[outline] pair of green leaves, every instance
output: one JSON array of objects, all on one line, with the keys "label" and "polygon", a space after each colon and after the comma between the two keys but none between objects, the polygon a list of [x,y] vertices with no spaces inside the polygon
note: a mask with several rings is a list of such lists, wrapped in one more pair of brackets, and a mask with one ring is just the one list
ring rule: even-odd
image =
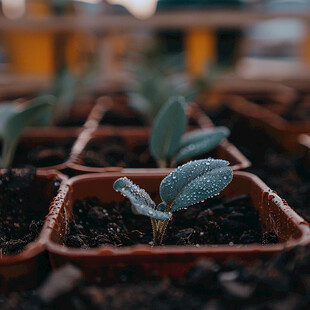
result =
[{"label": "pair of green leaves", "polygon": [[211,150],[230,134],[229,129],[225,127],[219,127],[194,131],[194,132],[184,135],[187,124],[187,117],[185,109],[186,103],[184,97],[172,97],[160,111],[155,120],[152,131],[150,144],[152,155],[159,161],[166,161],[172,158],[178,163],[192,157],[200,155]]},{"label": "pair of green leaves", "polygon": [[20,110],[17,106],[11,103],[4,103],[0,105],[0,138],[2,141],[2,153],[0,159],[0,168],[9,168],[13,160],[18,140],[24,128],[28,126],[33,125],[38,121],[41,115],[51,108],[51,103],[44,100],[43,102],[38,102],[30,106]]},{"label": "pair of green leaves", "polygon": [[160,185],[160,194],[162,201],[157,207],[155,203],[150,197],[146,191],[134,184],[126,177],[116,180],[113,186],[115,190],[120,192],[124,195],[129,198],[135,210],[139,213],[161,221],[171,218],[173,212],[183,209],[200,202],[217,194],[231,182],[233,175],[232,169],[228,165],[230,163],[224,160],[208,158],[202,160],[192,161],[180,166],[163,179]]}]

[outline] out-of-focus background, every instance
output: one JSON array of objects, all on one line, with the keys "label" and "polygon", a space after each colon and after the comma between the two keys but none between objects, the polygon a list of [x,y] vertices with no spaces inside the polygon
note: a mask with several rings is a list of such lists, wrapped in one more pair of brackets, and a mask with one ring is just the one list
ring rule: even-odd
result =
[{"label": "out-of-focus background", "polygon": [[248,89],[269,87],[273,83],[307,85],[310,77],[310,2],[306,0],[267,0],[263,1],[239,0],[63,0],[1,0],[0,35],[0,100],[14,99],[23,96],[31,96],[48,88],[57,74],[63,70],[67,70],[77,76],[86,78],[87,91],[101,94],[107,92],[126,88],[132,82],[132,72],[147,58],[146,65],[153,59],[164,59],[177,72],[210,81],[221,90],[242,92]]}]

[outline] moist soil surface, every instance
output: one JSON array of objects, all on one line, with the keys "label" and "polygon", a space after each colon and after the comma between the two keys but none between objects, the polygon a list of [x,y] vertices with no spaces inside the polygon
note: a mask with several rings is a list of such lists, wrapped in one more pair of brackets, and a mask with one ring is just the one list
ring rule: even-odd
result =
[{"label": "moist soil surface", "polygon": [[113,282],[100,284],[88,284],[83,281],[81,271],[71,265],[66,265],[55,272],[35,291],[19,293],[13,293],[8,296],[0,296],[0,308],[13,310],[60,309],[84,310],[89,309],[97,310],[107,309],[111,310],[126,309],[140,310],[151,309],[198,309],[223,310],[230,309],[253,310],[275,310],[310,309],[310,247],[298,247],[287,251],[283,252],[266,261],[260,261],[250,264],[246,264],[235,261],[222,264],[218,264],[210,260],[202,260],[197,263],[180,279],[158,279],[153,276],[147,278],[143,270],[137,266],[123,268]]},{"label": "moist soil surface", "polygon": [[[36,239],[40,232],[44,222],[44,217],[47,213],[47,209],[38,211],[37,209],[33,208],[34,200],[30,192],[30,189],[34,184],[36,176],[36,172],[34,168],[29,168],[27,169],[19,170],[19,173],[15,170],[9,170],[7,173],[0,175],[0,257],[3,255],[11,255],[20,253],[25,247],[29,243]],[[55,180],[55,193],[59,185]]]},{"label": "moist soil surface", "polygon": [[[145,121],[145,117],[138,111],[134,108],[130,107],[126,102],[122,102],[123,105],[119,105],[116,110],[109,110],[105,113],[100,121],[100,125],[108,125],[122,127],[124,126],[135,127],[147,126],[148,125]],[[189,126],[198,126],[198,124],[196,120],[191,117],[189,117],[188,124],[189,122]]]},{"label": "moist soil surface", "polygon": [[[148,144],[143,142],[137,142],[133,145],[129,145],[122,137],[118,136],[113,138],[103,139],[102,142],[97,140],[96,143],[89,143],[81,154],[80,163],[85,166],[101,168],[102,167],[112,167],[110,166],[129,168],[157,168],[156,160],[151,156]],[[218,158],[216,150],[213,150],[201,156],[197,156],[191,159],[193,160],[202,159],[210,157],[214,158]]]},{"label": "moist soil surface", "polygon": [[100,125],[104,125],[121,126],[121,127],[126,126],[132,126],[136,127],[145,126],[145,124],[143,120],[143,116],[141,115],[135,110],[131,108],[127,108],[125,113],[120,113],[116,111],[110,110],[107,111],[104,115],[100,121]]},{"label": "moist soil surface", "polygon": [[57,125],[57,127],[82,127],[86,121],[86,118],[68,118],[70,119],[65,119],[60,121]]},{"label": "moist soil surface", "polygon": [[36,167],[47,167],[56,165],[64,163],[69,157],[73,142],[74,141],[64,143],[60,142],[55,143],[43,144],[29,149],[29,146],[20,145],[16,151],[13,166],[16,167],[23,167],[29,165]]},{"label": "moist soil surface", "polygon": [[148,145],[144,143],[137,143],[133,146],[129,146],[123,138],[119,137],[112,137],[114,138],[105,139],[101,141],[96,141],[96,143],[90,143],[82,153],[81,159],[81,163],[86,166],[93,167],[107,167],[112,166],[119,167],[142,168],[153,168],[157,167],[156,162],[151,156],[150,154]]},{"label": "moist soil surface", "polygon": [[[262,233],[259,225],[258,214],[252,207],[248,196],[241,196],[226,200],[223,196],[219,196],[214,198],[190,207],[190,208],[176,212],[168,225],[163,242],[166,245],[194,245],[198,246],[204,244],[223,244],[276,243],[278,239],[274,233]],[[96,197],[81,201],[77,201],[74,206],[73,212],[74,218],[70,225],[70,230],[65,239],[65,244],[71,247],[79,247],[84,248],[93,247],[97,247],[101,245],[111,245],[119,247],[124,246],[129,246],[137,244],[152,244],[152,229],[149,217],[134,215],[131,210],[131,203],[127,200],[120,203],[101,204]]]}]

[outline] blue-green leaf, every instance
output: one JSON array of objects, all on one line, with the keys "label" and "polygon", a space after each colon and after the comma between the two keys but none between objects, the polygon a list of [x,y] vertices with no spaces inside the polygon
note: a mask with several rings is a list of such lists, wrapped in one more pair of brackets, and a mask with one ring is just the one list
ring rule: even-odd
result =
[{"label": "blue-green leaf", "polygon": [[167,212],[167,204],[165,202],[161,202],[161,203],[157,205],[156,210],[164,212]]},{"label": "blue-green leaf", "polygon": [[51,104],[48,102],[40,102],[38,103],[30,106],[20,111],[15,111],[15,112],[7,121],[4,125],[3,130],[3,136],[7,138],[5,139],[11,140],[11,141],[16,139],[21,133],[23,129],[31,124],[33,124],[33,120],[38,118],[39,115],[45,111],[50,108]]},{"label": "blue-green leaf", "polygon": [[160,184],[160,195],[163,201],[170,207],[170,211],[174,212],[180,209],[185,208],[196,203],[200,202],[217,194],[229,184],[232,179],[233,174],[232,170],[228,165],[230,163],[224,160],[208,158],[210,159],[206,159],[189,162],[179,167],[169,174]]},{"label": "blue-green leaf", "polygon": [[186,135],[182,138],[180,148],[177,153],[174,157],[176,162],[180,162],[184,160],[192,157],[197,156],[210,151],[218,145],[221,141],[229,136],[230,132],[228,128],[224,127],[216,127],[218,128],[210,129],[199,130],[190,133]]},{"label": "blue-green leaf", "polygon": [[172,214],[159,211],[156,210],[156,205],[145,190],[140,188],[140,187],[127,178],[123,177],[115,181],[113,188],[121,193],[129,199],[138,213],[154,218],[158,220],[164,220],[170,218]]},{"label": "blue-green leaf", "polygon": [[2,138],[3,134],[2,134],[4,126],[7,121],[16,111],[16,106],[12,103],[1,103],[0,106],[0,135]]},{"label": "blue-green leaf", "polygon": [[49,104],[49,107],[47,108],[41,113],[40,114],[37,119],[33,119],[31,124],[28,125],[35,126],[46,126],[50,124],[50,121],[52,117],[53,111],[55,108],[56,97],[52,95],[48,94],[43,94],[38,96],[33,100],[33,105],[42,104]]},{"label": "blue-green leaf", "polygon": [[168,158],[178,150],[182,135],[183,135],[186,129],[186,124],[187,120],[184,105],[185,107],[185,101],[183,97],[172,97],[167,103],[160,111],[156,117],[152,131],[150,145],[152,154],[155,158],[164,160]]},{"label": "blue-green leaf", "polygon": [[1,136],[3,140],[3,144],[1,162],[1,166],[4,168],[8,168],[12,162],[19,136],[20,136],[24,128],[30,125],[32,125],[34,120],[37,120],[41,113],[50,108],[50,103],[42,102],[28,107],[20,111],[16,111],[8,117],[4,123],[1,127]]}]

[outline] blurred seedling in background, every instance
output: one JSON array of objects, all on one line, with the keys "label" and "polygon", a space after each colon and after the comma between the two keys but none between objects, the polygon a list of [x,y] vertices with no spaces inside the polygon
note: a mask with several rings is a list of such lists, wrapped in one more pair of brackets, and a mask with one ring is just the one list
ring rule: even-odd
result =
[{"label": "blurred seedling in background", "polygon": [[231,181],[233,176],[232,169],[228,166],[229,162],[219,159],[207,159],[192,161],[180,166],[163,179],[160,185],[159,191],[162,202],[156,205],[147,192],[136,185],[126,177],[120,178],[114,182],[113,188],[129,199],[132,205],[132,209],[134,213],[144,215],[150,217],[153,230],[153,245],[161,245],[162,243],[166,228],[172,217],[173,212],[186,208],[219,194]]},{"label": "blurred seedling in background", "polygon": [[132,80],[131,90],[129,94],[129,101],[130,105],[139,111],[145,117],[147,124],[152,124],[154,119],[159,111],[171,95],[183,95],[189,99],[193,99],[197,93],[188,76],[182,72],[183,68],[180,68],[180,66],[182,55],[176,55],[170,56],[164,55],[156,45],[140,54],[139,55],[139,61],[137,65],[130,65],[130,70],[133,75]]},{"label": "blurred seedling in background", "polygon": [[0,105],[0,139],[2,144],[2,148],[0,160],[0,168],[8,168],[11,166],[15,153],[17,145],[19,138],[23,131],[25,127],[35,125],[39,120],[43,113],[46,113],[51,107],[51,102],[38,102],[29,106],[23,107],[23,105],[16,105],[12,103],[4,103]]},{"label": "blurred seedling in background", "polygon": [[220,74],[225,72],[225,68],[219,66],[213,63],[209,63],[201,76],[193,77],[185,73],[184,62],[184,57],[183,53],[175,54],[168,54],[163,51],[161,46],[158,42],[150,48],[138,54],[138,63],[129,65],[132,76],[132,81],[131,90],[129,94],[129,101],[130,105],[139,111],[145,118],[147,123],[151,125],[160,110],[171,96],[184,96],[189,104],[200,95],[211,91],[211,87],[216,79]]},{"label": "blurred seedling in background", "polygon": [[69,70],[63,69],[55,76],[51,89],[45,92],[38,96],[33,100],[34,104],[47,102],[51,103],[50,109],[45,112],[42,116],[38,125],[43,126],[51,126],[59,124],[62,120],[69,116],[70,109],[74,104],[79,96],[84,90],[89,79],[91,79],[91,72],[85,74],[80,78],[75,77]]},{"label": "blurred seedling in background", "polygon": [[160,111],[155,119],[150,139],[150,143],[151,153],[157,161],[158,167],[163,168],[170,167],[174,167],[185,160],[201,155],[210,151],[218,145],[221,141],[229,136],[230,132],[228,128],[224,127],[218,127],[196,130],[192,132],[185,134],[187,123],[187,115],[185,109],[186,103],[184,97],[171,97],[166,104]]}]

